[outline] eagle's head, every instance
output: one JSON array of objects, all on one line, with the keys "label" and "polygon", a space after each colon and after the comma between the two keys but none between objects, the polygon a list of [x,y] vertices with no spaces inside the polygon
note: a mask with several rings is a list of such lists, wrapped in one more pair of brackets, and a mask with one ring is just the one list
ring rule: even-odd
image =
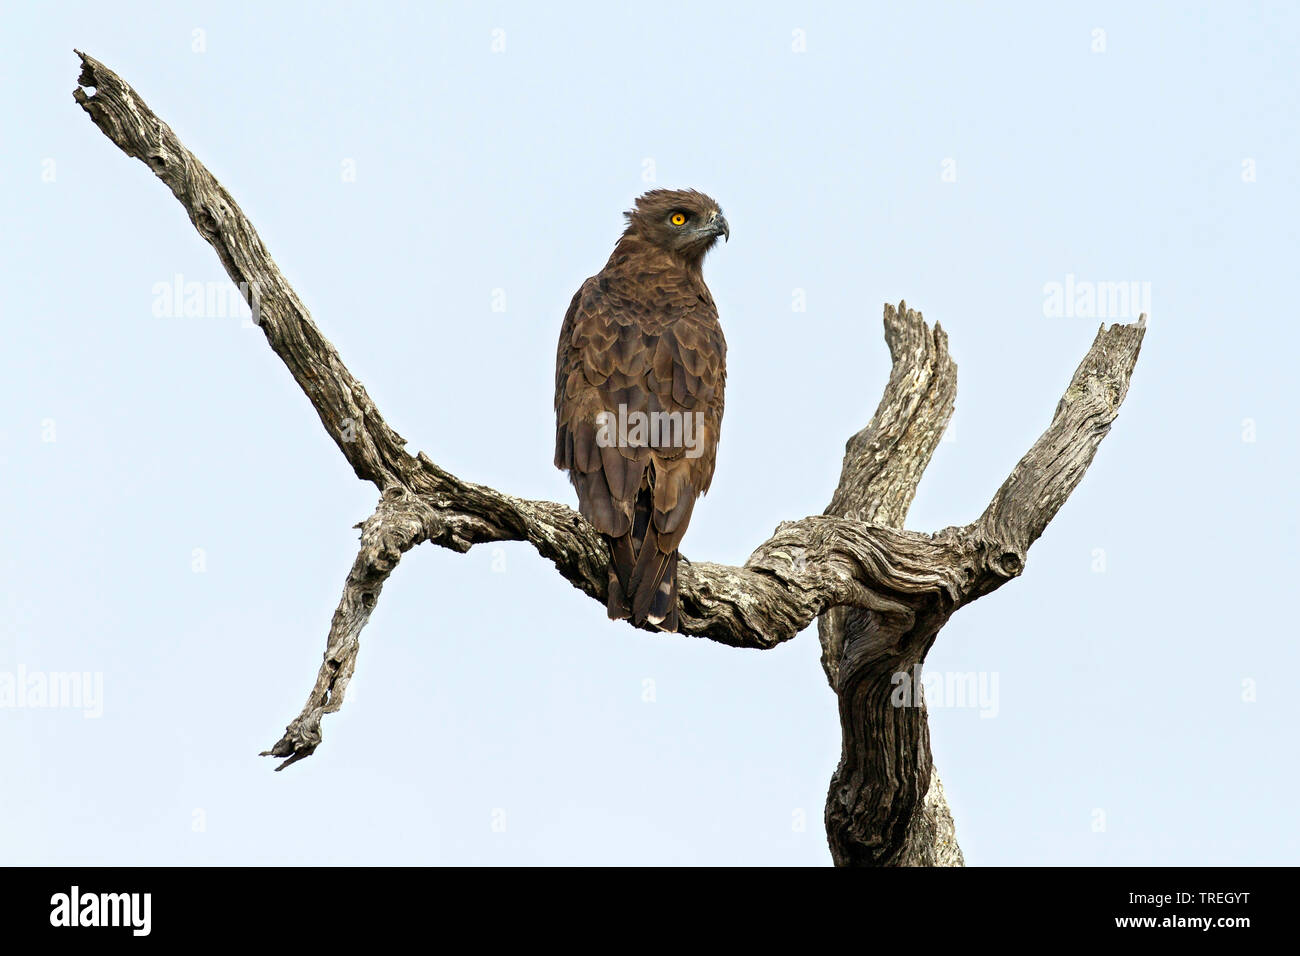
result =
[{"label": "eagle's head", "polygon": [[628,225],[624,235],[633,236],[678,255],[689,264],[698,264],[720,236],[729,239],[729,226],[718,205],[712,198],[695,190],[677,190],[657,189],[645,193],[636,200],[634,209],[625,213]]}]

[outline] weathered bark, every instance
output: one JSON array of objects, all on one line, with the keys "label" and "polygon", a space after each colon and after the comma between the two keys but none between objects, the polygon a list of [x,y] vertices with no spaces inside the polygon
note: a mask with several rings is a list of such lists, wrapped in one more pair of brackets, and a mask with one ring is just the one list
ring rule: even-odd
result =
[{"label": "weathered bark", "polygon": [[[827,801],[828,836],[836,864],[961,864],[941,784],[931,765],[925,708],[892,706],[892,676],[922,662],[940,629],[954,611],[1021,573],[1027,550],[1077,484],[1123,400],[1144,332],[1144,322],[1101,329],[1048,428],[975,523],[930,534],[903,531],[902,524],[918,483],[951,413],[956,377],[943,332],[902,305],[886,309],[885,329],[895,366],[875,417],[848,444],[841,480],[826,514],[783,523],[740,567],[685,562],[679,569],[680,631],[733,646],[766,649],[793,638],[819,616],[824,668],[840,702],[844,752]],[[361,525],[361,545],[330,627],[324,657],[306,705],[267,754],[284,759],[278,770],[312,754],[321,741],[321,719],[340,708],[359,652],[359,634],[402,553],[425,541],[462,553],[484,541],[527,540],[573,585],[604,605],[608,557],[604,541],[578,513],[558,503],[524,500],[456,478],[422,453],[411,455],[325,339],[233,199],[126,83],[96,60],[78,52],[83,64],[75,98],[99,129],[127,155],[142,160],[170,188],[248,299],[270,346],[288,368],[358,477],[375,484],[381,495],[374,514]]]},{"label": "weathered bark", "polygon": [[[842,735],[842,759],[830,783],[825,825],[836,864],[963,865],[941,785],[931,763],[925,702],[913,707],[892,706],[896,675],[912,676],[920,666],[949,610],[921,616],[905,634],[892,631],[869,610],[840,606],[818,618],[823,666],[839,701]],[[877,410],[865,428],[848,441],[841,477],[827,512],[901,529],[920,480],[951,418],[956,390],[956,367],[948,353],[946,336],[937,323],[931,331],[921,315],[900,303],[899,309],[885,308],[885,336],[894,365]]]}]

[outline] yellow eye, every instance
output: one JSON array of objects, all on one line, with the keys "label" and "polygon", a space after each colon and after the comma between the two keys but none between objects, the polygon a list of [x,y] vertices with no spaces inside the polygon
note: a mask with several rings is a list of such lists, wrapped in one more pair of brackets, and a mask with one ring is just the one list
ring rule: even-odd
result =
[{"label": "yellow eye", "polygon": [[687,219],[686,215],[680,212],[677,212],[672,215],[670,220],[673,225],[678,226],[684,225]]}]

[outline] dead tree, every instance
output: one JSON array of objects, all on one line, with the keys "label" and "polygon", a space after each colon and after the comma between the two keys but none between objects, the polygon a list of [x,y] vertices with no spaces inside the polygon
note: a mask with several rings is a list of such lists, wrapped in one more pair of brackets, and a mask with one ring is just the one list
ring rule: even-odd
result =
[{"label": "dead tree", "polygon": [[[680,567],[680,633],[745,648],[771,649],[818,621],[822,665],[839,702],[843,755],[829,787],[825,818],[831,854],[837,865],[960,865],[964,863],[931,754],[924,701],[895,705],[896,674],[914,674],[952,613],[1022,573],[1029,548],[1078,484],[1119,411],[1143,340],[1146,321],[1102,327],[1069,384],[1045,432],[1015,467],[983,513],[970,524],[926,534],[902,530],[915,489],[950,419],[957,373],[943,330],[901,304],[884,310],[884,330],[894,366],[874,416],[847,444],[840,481],[824,514],[782,523],[740,568],[693,561]],[[268,752],[285,767],[312,754],[322,741],[321,718],[340,709],[359,653],[359,635],[403,553],[424,541],[462,553],[483,542],[528,541],[572,584],[603,605],[606,599],[608,557],[604,541],[580,515],[562,504],[522,499],[457,478],[422,453],[411,454],[327,341],[229,193],[118,75],[79,51],[82,67],[74,97],[98,128],[127,155],[141,160],[170,188],[252,307],[268,343],[308,397],[324,426],[359,478],[373,483],[381,493],[374,513],[360,525],[360,547],[329,629],[323,662],[305,706]]]}]

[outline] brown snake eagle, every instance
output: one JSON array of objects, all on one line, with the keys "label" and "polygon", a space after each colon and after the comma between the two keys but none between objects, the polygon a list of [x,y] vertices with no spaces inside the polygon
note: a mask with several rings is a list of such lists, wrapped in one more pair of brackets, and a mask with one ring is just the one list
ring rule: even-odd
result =
[{"label": "brown snake eagle", "polygon": [[582,283],[565,316],[557,349],[555,405],[557,420],[555,466],[567,471],[577,491],[581,514],[609,541],[610,557],[607,610],[611,619],[630,619],[635,625],[675,632],[678,622],[677,568],[679,548],[697,498],[708,490],[713,475],[724,402],[726,347],[715,304],[702,276],[702,259],[720,236],[729,238],[729,226],[715,200],[695,190],[654,190],[642,195],[626,215],[627,226],[602,271]]}]

